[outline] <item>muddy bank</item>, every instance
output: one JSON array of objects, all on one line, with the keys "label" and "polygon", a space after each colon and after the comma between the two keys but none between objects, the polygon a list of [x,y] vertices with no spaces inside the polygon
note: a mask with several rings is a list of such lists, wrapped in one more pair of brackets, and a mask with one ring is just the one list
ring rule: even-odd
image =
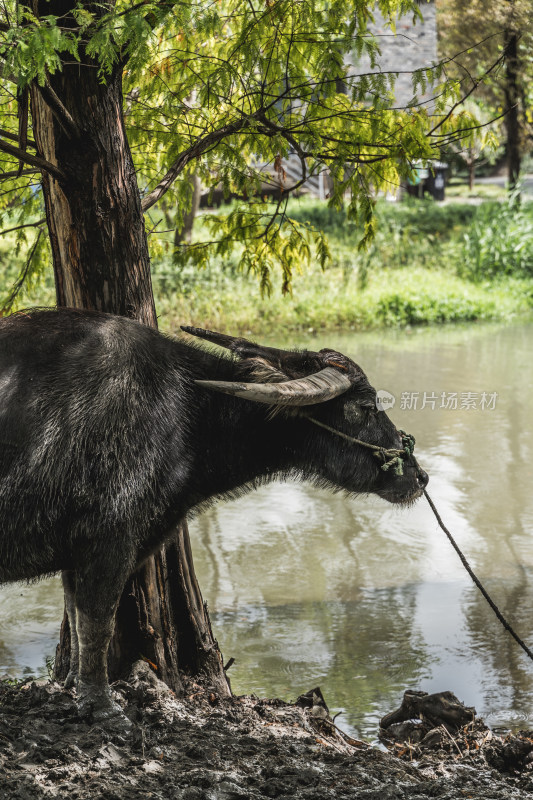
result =
[{"label": "muddy bank", "polygon": [[34,682],[16,687],[4,685],[0,687],[0,795],[3,800],[25,800],[56,797],[77,800],[230,800],[283,797],[313,800],[360,798],[367,800],[397,800],[436,797],[451,800],[466,797],[476,800],[517,800],[533,797],[533,773],[530,758],[533,742],[527,734],[502,740],[470,715],[454,734],[439,720],[405,721],[405,704],[391,715],[384,733],[390,753],[346,737],[331,723],[320,697],[311,693],[295,705],[244,697],[221,701],[214,694],[191,683],[185,698],[179,700],[157,680],[147,665],[140,663],[130,681],[116,684],[117,693],[134,725],[129,732],[79,720],[73,696],[54,683]]}]

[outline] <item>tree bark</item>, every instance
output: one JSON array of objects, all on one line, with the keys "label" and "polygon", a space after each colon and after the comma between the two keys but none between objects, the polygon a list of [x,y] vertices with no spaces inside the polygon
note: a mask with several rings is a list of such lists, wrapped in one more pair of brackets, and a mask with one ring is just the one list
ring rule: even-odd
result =
[{"label": "tree bark", "polygon": [[191,208],[184,214],[182,224],[175,229],[174,240],[174,258],[177,262],[177,255],[183,243],[190,244],[192,239],[192,235],[194,223],[196,217],[200,206],[201,194],[201,182],[199,177],[195,172],[190,176],[192,197],[191,198]]},{"label": "tree bark", "polygon": [[507,110],[505,117],[505,122],[507,137],[508,182],[510,191],[514,190],[519,180],[521,163],[519,103],[520,101],[518,79],[519,81],[518,42],[519,36],[517,32],[507,29],[504,33],[504,46],[506,55],[505,66],[505,99]]},{"label": "tree bark", "polygon": [[469,191],[472,192],[474,188],[475,182],[475,170],[476,166],[475,161],[475,157],[469,155],[470,160],[468,164],[469,186]]},{"label": "tree bark", "polygon": [[[158,327],[151,284],[149,255],[137,181],[123,121],[121,69],[115,70],[104,85],[99,80],[96,68],[85,59],[83,64],[67,65],[50,79],[49,87],[31,87],[31,107],[34,135],[39,153],[67,176],[62,182],[44,172],[42,182],[52,252],[58,305],[105,311],[134,318],[150,326]],[[169,542],[128,581],[117,612],[116,627],[109,654],[109,673],[111,681],[127,674],[133,661],[143,657],[154,665],[159,677],[179,693],[182,673],[201,677],[219,693],[230,694],[217,643],[212,634],[208,615],[194,572],[186,523],[181,524]],[[55,672],[58,679],[66,677],[70,656],[69,625],[65,615],[57,650]],[[46,4],[46,13],[55,13],[52,2]]]}]

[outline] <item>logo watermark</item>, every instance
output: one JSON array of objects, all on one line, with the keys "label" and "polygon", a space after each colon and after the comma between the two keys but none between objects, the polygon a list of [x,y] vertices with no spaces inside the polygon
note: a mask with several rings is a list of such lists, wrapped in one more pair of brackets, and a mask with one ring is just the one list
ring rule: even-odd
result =
[{"label": "logo watermark", "polygon": [[380,389],[382,390],[378,390],[376,398],[376,405],[379,411],[387,411],[393,408],[396,402],[396,399],[394,395],[386,390]]},{"label": "logo watermark", "polygon": [[[423,410],[428,409],[432,410],[441,409],[445,410],[486,411],[491,411],[495,409],[499,393],[486,391],[476,392],[471,391],[451,392],[401,391],[399,399],[399,410]],[[395,406],[397,399],[394,394],[381,388],[377,393],[376,404],[378,410],[387,411]]]}]

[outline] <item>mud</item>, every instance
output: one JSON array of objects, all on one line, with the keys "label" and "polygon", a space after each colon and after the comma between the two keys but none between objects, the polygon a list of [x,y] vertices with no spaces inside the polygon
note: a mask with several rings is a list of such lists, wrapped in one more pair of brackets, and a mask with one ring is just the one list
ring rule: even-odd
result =
[{"label": "mud", "polygon": [[0,687],[0,797],[4,800],[35,800],[39,798],[71,798],[75,800],[229,800],[282,797],[315,800],[358,798],[369,800],[396,800],[426,798],[486,800],[519,800],[533,797],[533,774],[530,757],[533,750],[533,733],[499,738],[473,717],[452,734],[446,726],[431,727],[427,720],[391,723],[383,734],[390,753],[349,738],[333,725],[319,691],[310,692],[293,705],[246,696],[221,701],[211,690],[190,683],[185,696],[178,699],[155,676],[147,664],[138,663],[130,680],[114,684],[117,698],[134,724],[129,732],[78,719],[74,696],[51,681]]}]

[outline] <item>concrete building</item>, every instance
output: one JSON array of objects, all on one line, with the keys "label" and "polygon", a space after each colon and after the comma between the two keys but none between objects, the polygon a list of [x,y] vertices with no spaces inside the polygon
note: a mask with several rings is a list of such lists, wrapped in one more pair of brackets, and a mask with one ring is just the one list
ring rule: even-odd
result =
[{"label": "concrete building", "polygon": [[[363,58],[357,62],[351,56],[349,60],[353,67],[353,74],[380,71],[398,73],[395,88],[395,106],[406,106],[413,97],[412,74],[415,70],[437,63],[437,36],[436,3],[432,0],[428,2],[420,2],[420,8],[424,19],[413,21],[412,15],[398,18],[395,33],[391,31],[382,15],[376,10],[374,23],[370,26],[370,30],[377,39],[382,54],[378,59],[378,69],[371,70],[369,58]],[[430,100],[431,92],[426,92],[425,96],[419,99]]]},{"label": "concrete building", "polygon": [[[371,67],[369,58],[364,56],[357,61],[354,53],[346,56],[346,62],[350,65],[349,72],[355,82],[358,75],[375,72],[397,73],[393,99],[390,106],[405,107],[413,100],[412,76],[414,71],[431,65],[437,62],[437,33],[436,4],[435,0],[419,3],[423,19],[413,19],[412,15],[400,17],[397,21],[395,34],[387,25],[386,21],[377,9],[374,13],[374,22],[369,27],[370,31],[377,39],[381,53],[377,60],[377,66]],[[290,188],[302,179],[301,163],[295,154],[283,159],[283,179],[271,164],[260,164],[256,165],[265,173],[265,181],[262,190],[265,194],[278,192],[280,188]],[[324,199],[328,193],[328,178],[325,170],[321,175],[316,175],[306,181],[300,191]],[[417,97],[419,102],[426,103],[431,107],[431,87],[423,94],[418,90]]]}]

